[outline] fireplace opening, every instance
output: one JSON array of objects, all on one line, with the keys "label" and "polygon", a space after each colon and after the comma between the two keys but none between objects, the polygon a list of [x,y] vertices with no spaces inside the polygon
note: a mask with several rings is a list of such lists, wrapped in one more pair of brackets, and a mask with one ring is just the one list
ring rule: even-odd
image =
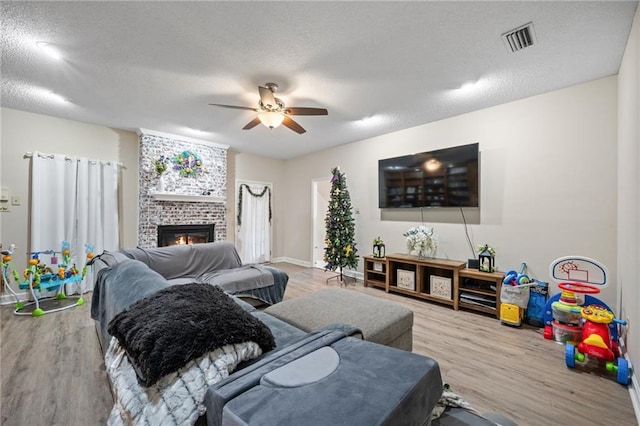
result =
[{"label": "fireplace opening", "polygon": [[197,224],[193,225],[158,225],[158,247],[162,247],[175,245],[194,244],[206,243],[214,241],[214,224]]}]

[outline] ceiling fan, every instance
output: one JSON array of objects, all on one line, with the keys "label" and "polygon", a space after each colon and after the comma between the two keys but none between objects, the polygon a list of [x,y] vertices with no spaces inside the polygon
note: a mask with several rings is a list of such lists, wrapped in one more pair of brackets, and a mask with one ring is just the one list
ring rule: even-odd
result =
[{"label": "ceiling fan", "polygon": [[249,130],[261,123],[272,129],[277,127],[281,124],[299,134],[305,133],[307,131],[289,116],[294,115],[304,115],[308,116],[319,115],[328,115],[327,109],[321,108],[297,107],[286,107],[282,100],[274,96],[278,88],[277,84],[273,83],[267,83],[263,86],[258,86],[260,98],[257,108],[250,107],[226,105],[211,103],[209,105],[227,108],[249,110],[257,112],[257,117],[244,126],[242,130]]}]

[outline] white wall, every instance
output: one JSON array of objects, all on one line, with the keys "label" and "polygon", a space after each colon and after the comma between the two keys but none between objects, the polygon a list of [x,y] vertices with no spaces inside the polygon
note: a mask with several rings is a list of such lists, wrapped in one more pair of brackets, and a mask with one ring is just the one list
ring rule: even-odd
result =
[{"label": "white wall", "polygon": [[[640,367],[640,291],[640,170],[640,96],[640,8],[638,8],[618,76],[618,143],[619,147],[618,158],[618,255],[617,265],[619,289],[618,296],[619,316],[629,322],[627,339],[626,340],[629,356],[636,370]],[[640,384],[636,372],[631,392],[637,416],[640,416]]]},{"label": "white wall", "polygon": [[137,190],[138,160],[137,137],[135,133],[4,108],[0,110],[2,126],[1,133],[1,166],[0,185],[9,189],[12,196],[20,196],[21,206],[10,206],[11,212],[0,213],[0,241],[7,246],[12,243],[16,244],[18,254],[15,258],[15,267],[21,271],[26,265],[26,255],[20,255],[28,251],[28,233],[30,167],[31,161],[23,157],[25,153],[35,151],[84,157],[97,160],[121,162],[126,168],[122,172],[122,186],[121,245],[135,245],[137,240]]},{"label": "white wall", "polygon": [[[607,266],[611,274],[611,285],[599,295],[607,303],[616,306],[616,262],[617,78],[613,76],[572,87],[335,148],[286,161],[286,206],[284,222],[297,233],[284,233],[284,256],[311,262],[311,216],[310,181],[327,175],[333,166],[339,165],[346,175],[353,207],[362,210],[356,217],[356,238],[360,255],[370,254],[373,239],[379,235],[385,241],[387,253],[405,252],[404,231],[420,222],[419,215],[406,222],[381,220],[381,211],[378,207],[378,159],[447,147],[479,142],[481,154],[481,196],[480,223],[468,227],[475,245],[487,243],[497,248],[497,264],[500,269],[519,269],[521,262],[527,261],[529,275],[547,281],[550,261],[565,255],[583,255],[597,259]],[[439,257],[466,260],[471,254],[461,223],[433,223],[431,210],[424,209],[425,223],[434,226],[440,238]],[[453,209],[449,214],[459,216],[459,211]]]},{"label": "white wall", "polygon": [[[616,148],[617,102],[616,76],[588,83],[331,149],[312,155],[285,161],[229,152],[229,188],[238,179],[274,182],[274,258],[287,258],[310,264],[312,243],[311,180],[328,176],[332,167],[338,164],[346,174],[353,206],[362,210],[356,217],[356,237],[361,256],[370,253],[372,239],[379,235],[386,241],[388,253],[405,251],[404,231],[419,222],[419,215],[410,221],[382,220],[377,204],[377,159],[451,146],[479,142],[481,153],[481,221],[468,227],[475,244],[489,243],[498,249],[497,263],[501,269],[517,268],[526,260],[531,275],[546,281],[551,260],[567,254],[581,254],[595,258],[607,265],[612,273],[612,286],[600,295],[608,303],[616,307],[617,258],[616,231],[616,184],[617,156]],[[2,184],[22,198],[22,205],[0,216],[3,243],[13,242],[27,251],[28,161],[23,158],[25,151],[53,152],[123,162],[127,168],[123,172],[124,209],[122,246],[135,246],[137,213],[137,136],[133,133],[2,108]],[[465,260],[471,255],[461,223],[431,223],[432,212],[425,209],[425,222],[434,226],[440,237],[440,257]],[[229,221],[235,221],[235,194],[231,188],[227,205]],[[458,216],[460,212],[453,210],[449,215]]]}]

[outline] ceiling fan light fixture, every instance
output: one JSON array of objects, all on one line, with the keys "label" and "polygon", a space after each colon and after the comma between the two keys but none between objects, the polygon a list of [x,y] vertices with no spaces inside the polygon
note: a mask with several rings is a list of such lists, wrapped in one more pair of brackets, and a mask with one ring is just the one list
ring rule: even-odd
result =
[{"label": "ceiling fan light fixture", "polygon": [[272,111],[262,111],[258,113],[258,117],[261,123],[267,127],[271,129],[276,128],[281,125],[284,119],[284,115],[282,112]]},{"label": "ceiling fan light fixture", "polygon": [[281,125],[299,134],[303,134],[307,131],[301,125],[291,118],[292,115],[313,116],[328,115],[328,111],[324,108],[300,107],[286,107],[283,101],[273,96],[278,86],[273,83],[268,83],[264,86],[258,86],[260,98],[258,104],[258,108],[212,103],[210,105],[234,109],[249,110],[257,113],[251,121],[245,125],[242,129],[247,130],[253,129],[261,123],[268,128],[273,129]]}]

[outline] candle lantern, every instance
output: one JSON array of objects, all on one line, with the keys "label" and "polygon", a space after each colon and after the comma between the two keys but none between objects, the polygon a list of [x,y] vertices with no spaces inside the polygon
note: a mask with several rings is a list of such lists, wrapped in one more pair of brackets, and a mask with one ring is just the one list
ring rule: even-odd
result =
[{"label": "candle lantern", "polygon": [[373,242],[373,257],[377,258],[381,258],[385,257],[385,246],[384,242],[379,238],[381,237],[377,237]]},{"label": "candle lantern", "polygon": [[478,258],[479,262],[478,269],[484,272],[495,272],[495,259],[494,252],[492,248],[485,244],[484,248],[479,252]]}]

